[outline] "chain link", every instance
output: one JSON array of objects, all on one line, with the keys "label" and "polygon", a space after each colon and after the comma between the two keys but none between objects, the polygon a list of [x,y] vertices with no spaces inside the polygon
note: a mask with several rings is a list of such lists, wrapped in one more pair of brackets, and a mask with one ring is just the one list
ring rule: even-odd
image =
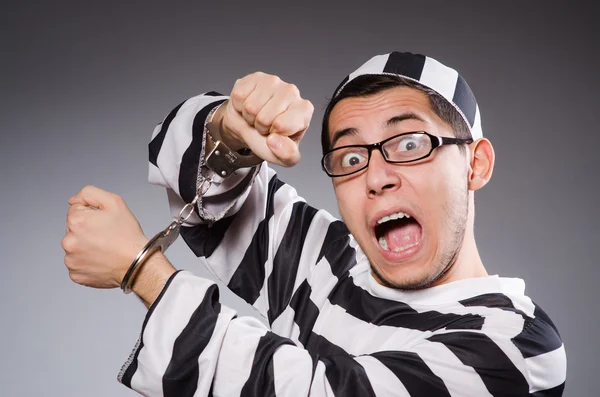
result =
[{"label": "chain link", "polygon": [[193,213],[195,208],[195,206],[199,199],[209,190],[212,185],[212,177],[208,178],[204,178],[198,188],[197,194],[192,201],[184,206],[181,210],[176,221],[180,225],[186,222]]}]

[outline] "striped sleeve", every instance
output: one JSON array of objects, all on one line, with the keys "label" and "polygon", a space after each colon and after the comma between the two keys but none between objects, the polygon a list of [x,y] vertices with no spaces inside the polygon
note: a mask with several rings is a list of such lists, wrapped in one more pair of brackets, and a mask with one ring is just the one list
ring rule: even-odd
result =
[{"label": "striped sleeve", "polygon": [[[563,388],[532,393],[527,380],[503,353],[495,341],[483,332],[454,330],[434,335],[411,344],[407,350],[390,349],[361,355],[354,355],[339,347],[324,355],[312,354],[289,339],[271,332],[264,324],[252,317],[236,317],[235,312],[219,303],[218,289],[214,283],[182,270],[171,277],[162,293],[146,315],[139,342],[118,377],[121,383],[145,396],[185,397],[200,396],[317,396],[321,397],[340,396],[372,397],[389,396],[413,397],[538,396],[560,396]],[[558,364],[548,361],[547,365]]]},{"label": "striped sleeve", "polygon": [[[177,217],[182,207],[193,200],[196,193],[198,171],[204,148],[204,126],[210,112],[227,100],[227,97],[215,92],[209,92],[191,98],[176,106],[153,131],[151,140],[148,146],[149,154],[149,166],[148,179],[150,183],[167,188],[170,209],[173,217]],[[251,180],[258,167],[250,169],[240,169],[224,180],[216,177],[214,183],[201,202],[201,208],[206,220],[212,221],[236,212],[243,201],[249,190]],[[188,220],[187,225],[203,223],[205,221],[194,214]]]},{"label": "striped sleeve", "polygon": [[[330,224],[338,221],[326,212],[309,206],[293,187],[279,180],[274,170],[265,163],[254,169],[239,170],[230,177],[216,182],[201,201],[201,212],[210,214],[213,221],[207,222],[194,215],[180,234],[197,257],[204,257],[213,274],[223,281],[232,291],[252,305],[272,324],[287,307],[294,293],[316,264],[320,250],[325,240],[334,240],[327,235]],[[200,160],[203,154],[204,126],[210,111],[228,98],[215,93],[209,93],[189,99],[175,108],[156,129],[149,147],[150,155],[150,182],[167,188],[169,202],[173,216],[177,215],[183,206],[193,198]],[[348,234],[346,227],[336,227],[340,237]]]}]

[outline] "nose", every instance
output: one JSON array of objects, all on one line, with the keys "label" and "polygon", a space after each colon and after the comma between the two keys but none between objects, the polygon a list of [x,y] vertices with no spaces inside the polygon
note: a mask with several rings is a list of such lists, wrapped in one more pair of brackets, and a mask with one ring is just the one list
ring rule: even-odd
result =
[{"label": "nose", "polygon": [[394,191],[401,187],[401,179],[395,165],[386,162],[381,152],[377,150],[373,150],[366,173],[366,183],[367,193],[369,197],[374,197],[382,195],[387,191]]}]

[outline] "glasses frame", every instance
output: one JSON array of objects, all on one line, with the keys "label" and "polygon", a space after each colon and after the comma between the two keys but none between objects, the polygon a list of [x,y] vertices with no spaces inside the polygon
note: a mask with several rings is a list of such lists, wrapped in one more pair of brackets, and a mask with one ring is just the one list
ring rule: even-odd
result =
[{"label": "glasses frame", "polygon": [[[370,144],[361,144],[341,146],[327,151],[323,156],[321,160],[322,170],[330,177],[339,177],[351,175],[366,169],[369,165],[373,149],[378,149],[382,156],[387,163],[396,164],[415,162],[426,158],[430,156],[436,148],[446,145],[456,145],[469,144],[473,142],[473,138],[464,139],[445,137],[433,135],[424,131],[412,131],[398,134],[376,143]],[[384,144],[403,135],[412,135],[414,134],[423,134],[428,136],[431,141],[431,149],[427,154],[415,159],[406,161],[394,161],[390,160],[382,149]],[[325,163],[325,158],[331,153],[341,149],[345,149],[348,148],[363,148],[368,150],[368,157],[364,167],[345,174],[335,175],[326,170]]]}]

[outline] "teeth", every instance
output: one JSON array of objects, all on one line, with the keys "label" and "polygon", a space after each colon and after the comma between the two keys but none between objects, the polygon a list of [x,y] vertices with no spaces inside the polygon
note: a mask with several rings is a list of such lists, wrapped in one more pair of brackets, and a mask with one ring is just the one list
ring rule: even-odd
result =
[{"label": "teeth", "polygon": [[380,237],[379,239],[379,243],[382,248],[387,251],[389,251],[389,249],[387,243],[387,242],[384,237]]},{"label": "teeth", "polygon": [[413,247],[419,244],[419,242],[417,242],[406,246],[394,248],[394,252],[400,252]]},{"label": "teeth", "polygon": [[377,223],[380,224],[384,223],[390,220],[403,219],[401,218],[407,217],[405,218],[410,218],[411,217],[407,214],[403,212],[398,212],[383,217],[378,220]]}]

